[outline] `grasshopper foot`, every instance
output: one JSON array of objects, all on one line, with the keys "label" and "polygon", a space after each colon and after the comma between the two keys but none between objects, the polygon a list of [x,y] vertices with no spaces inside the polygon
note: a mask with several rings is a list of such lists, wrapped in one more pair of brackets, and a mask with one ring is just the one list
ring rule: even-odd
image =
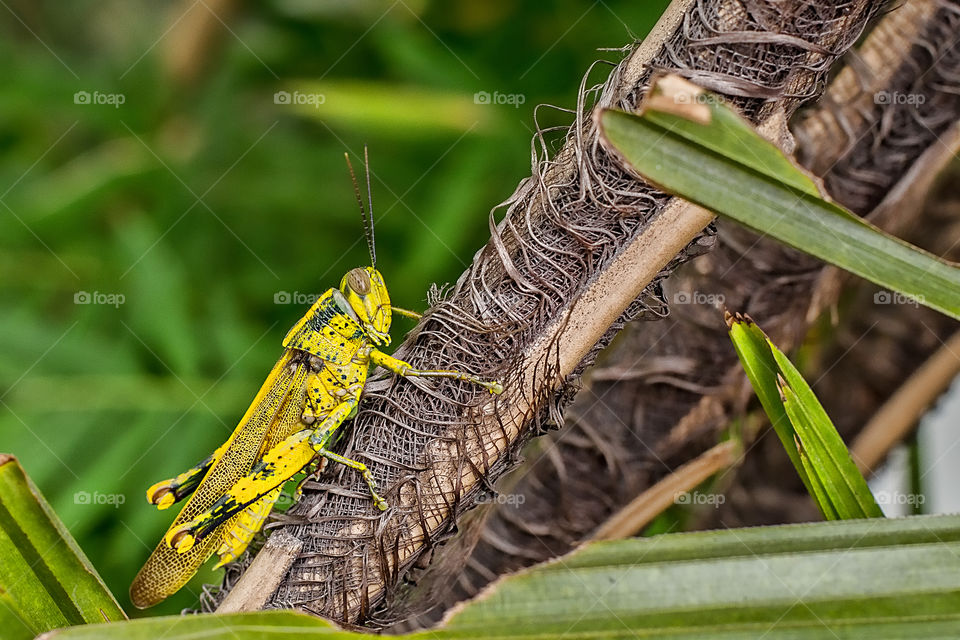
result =
[{"label": "grasshopper foot", "polygon": [[153,485],[147,489],[146,496],[149,503],[156,505],[159,510],[163,510],[170,507],[176,500],[176,495],[171,480],[164,480]]},{"label": "grasshopper foot", "polygon": [[362,470],[362,475],[368,486],[374,504],[382,511],[388,510],[388,503],[376,492],[376,484],[370,472],[364,467]]},{"label": "grasshopper foot", "polygon": [[188,523],[172,529],[165,535],[165,542],[179,553],[184,553],[190,550],[194,545],[196,541],[196,537],[193,530],[194,528],[191,523]]}]

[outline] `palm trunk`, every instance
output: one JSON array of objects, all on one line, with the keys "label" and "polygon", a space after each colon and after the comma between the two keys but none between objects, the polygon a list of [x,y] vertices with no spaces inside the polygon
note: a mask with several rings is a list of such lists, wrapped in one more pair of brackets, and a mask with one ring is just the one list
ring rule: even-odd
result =
[{"label": "palm trunk", "polygon": [[[563,424],[563,412],[577,391],[580,375],[629,319],[665,316],[662,281],[679,266],[714,244],[709,214],[665,195],[628,175],[599,146],[591,111],[595,105],[635,110],[655,69],[670,69],[726,96],[773,139],[787,145],[785,123],[802,102],[819,96],[832,63],[854,43],[879,7],[870,1],[683,0],[673,3],[649,37],[631,49],[602,85],[594,85],[589,72],[583,82],[575,119],[558,154],[548,153],[557,132],[541,131],[534,137],[532,174],[491,216],[491,238],[450,292],[433,297],[431,308],[397,353],[418,368],[454,367],[504,381],[506,392],[498,398],[486,397],[469,386],[447,381],[430,388],[389,379],[370,387],[356,421],[348,456],[366,461],[393,507],[382,516],[373,509],[357,479],[346,473],[333,482],[308,485],[303,499],[282,521],[282,528],[304,543],[302,550],[265,607],[297,607],[341,622],[382,625],[404,615],[395,605],[407,574],[437,549],[436,566],[461,568],[469,549],[456,545],[436,548],[455,533],[465,511],[485,499],[496,480],[518,463],[520,449],[533,437]],[[259,584],[269,576],[251,572],[240,579]],[[240,567],[228,572],[225,593],[236,580]],[[525,518],[537,513],[524,507]]]}]

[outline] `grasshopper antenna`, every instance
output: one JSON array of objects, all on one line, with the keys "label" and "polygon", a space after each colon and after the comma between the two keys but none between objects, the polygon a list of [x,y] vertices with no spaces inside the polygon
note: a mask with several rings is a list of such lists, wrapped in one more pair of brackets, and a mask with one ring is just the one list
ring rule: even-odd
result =
[{"label": "grasshopper antenna", "polygon": [[368,196],[368,206],[369,222],[367,226],[367,232],[368,248],[371,258],[371,266],[376,267],[376,255],[374,229],[374,218],[372,200],[372,189],[371,182],[368,149],[365,144],[364,149],[365,168]]},{"label": "grasshopper antenna", "polygon": [[372,192],[370,178],[368,151],[366,145],[364,148],[364,157],[368,196],[368,207],[364,206],[361,193],[357,179],[349,157],[349,153],[345,152],[345,158],[351,178],[356,198],[359,205],[369,252],[371,260],[371,266],[376,267],[376,260],[374,230],[374,221],[372,207]]}]

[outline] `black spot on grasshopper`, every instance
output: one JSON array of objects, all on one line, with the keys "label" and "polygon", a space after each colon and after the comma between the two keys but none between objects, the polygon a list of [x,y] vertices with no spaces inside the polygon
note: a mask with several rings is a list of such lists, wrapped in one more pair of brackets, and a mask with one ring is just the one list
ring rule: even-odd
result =
[{"label": "black spot on grasshopper", "polygon": [[330,325],[332,321],[340,312],[335,301],[330,297],[325,300],[318,306],[309,322],[312,328],[318,332]]},{"label": "black spot on grasshopper", "polygon": [[259,478],[268,478],[272,476],[276,473],[276,466],[271,462],[259,462],[252,470],[254,475]]}]

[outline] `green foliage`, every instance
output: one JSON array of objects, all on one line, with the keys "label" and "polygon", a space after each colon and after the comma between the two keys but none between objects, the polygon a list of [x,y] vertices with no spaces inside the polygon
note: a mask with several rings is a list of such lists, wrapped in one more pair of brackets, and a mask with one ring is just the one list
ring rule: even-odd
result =
[{"label": "green foliage", "polygon": [[838,432],[804,378],[790,361],[750,319],[728,317],[731,338],[739,358],[760,401],[798,473],[826,519],[845,519],[883,517],[883,512],[877,504],[864,478],[857,468]]},{"label": "green foliage", "polygon": [[719,99],[692,86],[676,89],[674,79],[661,79],[641,115],[607,110],[600,117],[605,140],[642,176],[657,186],[784,243],[890,289],[960,320],[960,268],[888,234],[839,206],[822,198],[812,180]]},{"label": "green foliage", "polygon": [[[672,75],[657,80],[641,113],[635,115],[608,109],[599,115],[605,143],[643,177],[666,190],[750,228],[905,295],[956,318],[960,318],[960,268],[881,231],[837,205],[822,198],[815,182],[718,98]],[[883,514],[828,416],[794,365],[751,321],[730,317],[730,333],[739,357],[762,404],[804,484],[828,519],[879,517]]]},{"label": "green foliage", "polygon": [[0,606],[0,635],[9,640],[34,638],[38,633],[65,626],[123,620],[125,616],[100,578],[63,524],[25,474],[15,458],[0,453]]},{"label": "green foliage", "polygon": [[[581,74],[595,58],[617,58],[597,48],[621,45],[650,28],[667,3],[617,0],[591,6],[566,0],[532,3],[517,0],[384,3],[249,2],[214,27],[194,82],[168,73],[164,60],[185,46],[183,27],[218,3],[92,3],[9,0],[0,31],[0,354],[0,449],[16,454],[123,604],[133,576],[174,516],[145,504],[144,489],[196,462],[227,438],[279,354],[281,338],[307,305],[273,303],[277,292],[314,294],[336,284],[345,271],[366,261],[360,222],[342,155],[370,145],[380,267],[399,306],[422,310],[428,285],[453,281],[488,235],[487,214],[529,170],[529,140],[538,101],[573,108]],[[219,581],[209,570],[151,615],[195,606],[199,583]],[[325,104],[310,108],[274,103],[276,91],[325,92]],[[123,93],[123,105],[74,103],[75,92]],[[524,104],[477,105],[474,93],[523,94]],[[74,304],[77,292],[123,295],[123,304]],[[571,116],[544,111],[543,125],[569,122]],[[398,318],[395,341],[412,325]],[[79,491],[92,496],[88,504],[76,501]],[[178,20],[191,4],[198,14]]]},{"label": "green foliage", "polygon": [[[439,640],[458,638],[744,638],[797,639],[839,637],[851,639],[885,637],[915,638],[946,637],[960,622],[960,516],[922,516],[897,520],[878,519],[676,534],[593,544],[553,562],[504,578],[483,595],[459,608],[439,629],[398,637]],[[106,626],[79,627],[51,634],[49,640],[112,639],[126,640],[212,638],[297,640],[309,637],[354,638],[370,636],[335,630],[323,621],[300,614],[276,611],[222,616],[161,617]]]}]

